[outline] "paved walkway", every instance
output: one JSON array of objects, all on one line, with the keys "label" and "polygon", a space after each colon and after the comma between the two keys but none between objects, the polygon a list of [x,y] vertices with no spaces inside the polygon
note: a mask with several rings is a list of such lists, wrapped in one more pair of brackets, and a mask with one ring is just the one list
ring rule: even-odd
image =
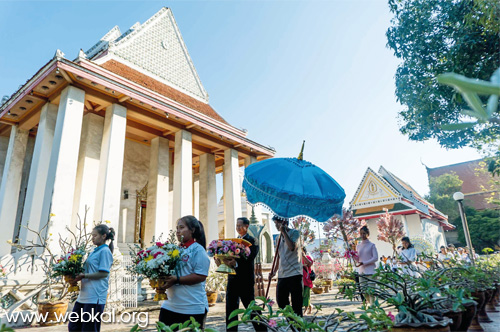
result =
[{"label": "paved walkway", "polygon": [[[312,293],[312,304],[320,304],[324,307],[320,314],[324,315],[332,313],[337,307],[347,311],[359,312],[360,302],[352,302],[348,300],[336,299],[334,294],[332,292],[318,295]],[[213,328],[219,331],[225,331],[225,303],[217,303],[215,306],[211,307],[207,318],[207,327]],[[150,302],[140,306],[137,310],[145,310],[158,309],[141,313],[142,316],[137,317],[144,322],[147,312],[150,325],[142,330],[149,332],[156,331],[155,323],[158,319],[159,312],[159,307]],[[67,331],[67,325],[60,325],[48,327],[29,327],[16,329],[16,331],[35,332],[63,332]],[[491,323],[480,323],[486,332],[496,332],[500,331],[500,312],[492,312],[487,314],[495,322]],[[110,324],[102,324],[101,332],[129,331],[135,323],[131,324],[121,323]],[[252,325],[241,325],[238,331],[253,331]]]}]

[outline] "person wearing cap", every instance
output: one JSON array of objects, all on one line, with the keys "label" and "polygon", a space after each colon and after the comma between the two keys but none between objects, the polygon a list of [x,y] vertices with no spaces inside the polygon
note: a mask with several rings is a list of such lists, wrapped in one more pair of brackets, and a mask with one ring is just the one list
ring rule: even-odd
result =
[{"label": "person wearing cap", "polygon": [[277,245],[279,245],[277,263],[276,267],[269,274],[270,281],[278,271],[277,296],[277,302],[279,307],[283,309],[290,304],[290,297],[293,310],[297,315],[302,317],[303,293],[303,284],[302,259],[300,234],[297,230],[288,228],[289,220],[274,215],[273,220],[277,229],[280,232]]}]

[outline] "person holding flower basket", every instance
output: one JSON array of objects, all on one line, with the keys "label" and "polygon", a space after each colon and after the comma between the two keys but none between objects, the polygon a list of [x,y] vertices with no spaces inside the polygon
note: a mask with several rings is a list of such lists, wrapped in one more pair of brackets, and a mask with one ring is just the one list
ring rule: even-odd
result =
[{"label": "person holding flower basket", "polygon": [[71,248],[68,253],[60,257],[53,266],[53,270],[52,277],[63,276],[65,281],[70,285],[67,292],[76,292],[80,290],[76,276],[84,272],[83,259],[86,254],[85,245],[84,245],[79,248]]},{"label": "person holding flower basket", "polygon": [[[76,321],[71,320],[68,325],[68,331],[93,331],[97,332],[100,331],[100,316],[104,309],[106,302],[109,284],[109,274],[113,261],[112,253],[114,248],[113,243],[115,233],[114,229],[104,224],[100,224],[93,228],[91,235],[93,244],[97,246],[89,255],[83,266],[84,271],[75,277],[76,282],[81,280],[81,290],[74,307],[73,311],[80,319]],[[85,312],[92,317],[97,317],[96,320],[91,319],[87,322],[82,322],[82,317]],[[105,244],[107,240],[111,241],[109,246]]]},{"label": "person holding flower basket", "polygon": [[183,250],[180,260],[175,271],[175,275],[166,277],[166,284],[168,299],[162,303],[160,312],[159,321],[169,326],[176,323],[184,323],[192,317],[200,324],[202,329],[204,329],[206,316],[208,312],[208,302],[205,290],[205,281],[209,273],[210,261],[206,251],[206,239],[203,225],[195,216],[185,216],[177,220],[176,233],[177,237]]}]

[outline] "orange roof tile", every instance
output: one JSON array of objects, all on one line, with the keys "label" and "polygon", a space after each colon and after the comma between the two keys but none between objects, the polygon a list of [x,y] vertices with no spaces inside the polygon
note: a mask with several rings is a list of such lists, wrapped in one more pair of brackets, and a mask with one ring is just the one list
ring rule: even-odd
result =
[{"label": "orange roof tile", "polygon": [[202,102],[150,77],[115,60],[110,60],[100,65],[104,68],[129,80],[145,87],[185,106],[195,110],[223,123],[228,124],[210,105]]}]

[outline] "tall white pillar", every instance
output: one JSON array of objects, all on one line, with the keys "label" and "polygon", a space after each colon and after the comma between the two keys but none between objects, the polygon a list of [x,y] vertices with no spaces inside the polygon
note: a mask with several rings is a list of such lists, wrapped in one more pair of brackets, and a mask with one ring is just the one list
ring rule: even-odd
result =
[{"label": "tall white pillar", "polygon": [[34,240],[36,235],[26,229],[26,226],[33,230],[39,231],[44,200],[39,198],[44,197],[46,187],[55,129],[58,109],[57,105],[48,103],[42,107],[38,128],[30,171],[26,195],[19,236],[21,244],[28,244],[30,240]]},{"label": "tall white pillar", "polygon": [[[244,164],[245,168],[256,162],[257,162],[257,158],[253,156],[246,156],[244,160]],[[255,216],[260,223],[262,223],[262,216],[261,207],[259,206],[255,206],[254,208],[254,212]],[[252,214],[252,207],[251,205],[247,203],[246,210],[246,215],[249,220]]]},{"label": "tall white pillar", "polygon": [[7,152],[9,143],[9,137],[4,136],[0,136],[0,184],[1,186],[3,171],[6,159]]},{"label": "tall white pillar", "polygon": [[193,174],[193,213],[192,211],[193,216],[194,216],[199,219],[199,209],[200,199],[199,174]]},{"label": "tall white pillar", "polygon": [[64,239],[67,234],[66,227],[70,226],[71,220],[77,167],[83,115],[85,92],[72,86],[68,86],[62,91],[58,110],[51,155],[45,188],[44,201],[40,221],[42,228],[49,219],[49,214],[52,214],[47,232],[47,234],[53,234],[53,241],[49,244],[54,253],[60,251],[58,243],[59,233]]},{"label": "tall white pillar", "polygon": [[110,221],[109,226],[114,228],[118,234],[122,181],[126,124],[126,118],[127,108],[117,104],[113,104],[107,107],[104,124],[103,136],[100,154],[100,163],[99,176],[97,186],[94,220],[99,222]]},{"label": "tall white pillar", "polygon": [[21,183],[24,160],[28,138],[28,131],[20,129],[16,126],[12,126],[3,172],[2,181],[0,185],[0,223],[1,227],[0,238],[0,256],[11,253],[11,246],[5,241],[13,240],[15,225],[16,215],[19,197],[19,192]]},{"label": "tall white pillar", "polygon": [[169,170],[170,166],[169,145],[169,140],[162,137],[156,137],[151,140],[149,176],[147,199],[147,208],[145,232],[144,238],[147,246],[154,238],[156,241],[161,234],[163,242],[168,239],[170,228],[168,199],[169,195]]},{"label": "tall white pillar", "polygon": [[90,232],[93,226],[96,197],[97,184],[100,167],[100,156],[103,133],[104,118],[91,112],[83,116],[82,133],[79,152],[77,173],[72,216],[72,229],[76,229],[76,225],[81,221],[81,227],[85,226],[87,233]]},{"label": "tall white pillar", "polygon": [[239,169],[238,152],[233,149],[228,149],[224,151],[224,172],[223,176],[224,196],[224,208],[225,230],[225,238],[233,238],[237,235],[235,229],[236,223],[236,218],[241,217],[241,191],[239,175]]},{"label": "tall white pillar", "polygon": [[216,188],[216,178],[215,155],[207,153],[200,155],[199,188],[199,219],[205,227],[205,231],[207,238],[207,243],[219,238],[218,223],[217,199]]},{"label": "tall white pillar", "polygon": [[180,130],[175,133],[174,168],[173,211],[173,222],[186,215],[192,215],[193,209],[192,210],[193,189],[192,180],[193,182],[192,153],[192,137],[191,133],[185,130]]}]

